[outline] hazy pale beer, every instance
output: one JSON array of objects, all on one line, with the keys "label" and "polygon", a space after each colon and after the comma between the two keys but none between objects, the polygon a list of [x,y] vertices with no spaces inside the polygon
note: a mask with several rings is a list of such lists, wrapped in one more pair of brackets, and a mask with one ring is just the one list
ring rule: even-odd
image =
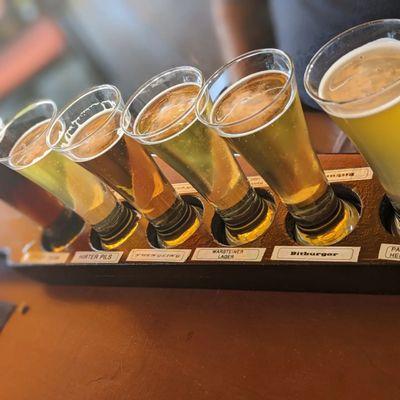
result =
[{"label": "hazy pale beer", "polygon": [[[336,37],[318,52],[308,66],[305,77],[306,88],[309,94],[324,108],[355,144],[377,175],[396,211],[400,214],[400,158],[398,152],[400,145],[400,137],[399,133],[400,117],[400,20],[382,20],[361,25]],[[335,53],[331,52],[332,45],[339,50]]]},{"label": "hazy pale beer", "polygon": [[215,132],[197,120],[194,108],[196,99],[202,84],[201,72],[191,67],[181,67],[164,72],[145,84],[129,101],[125,111],[132,117],[132,126],[125,119],[125,130],[137,140],[145,145],[187,179],[215,208],[225,222],[228,244],[241,244],[249,242],[262,235],[271,224],[273,217],[273,207],[256,193],[250,186],[226,143]]},{"label": "hazy pale beer", "polygon": [[[49,133],[48,142],[52,148],[61,152],[103,180],[128,201],[147,218],[156,229],[162,246],[169,247],[177,246],[186,240],[196,231],[200,224],[196,210],[183,201],[162,173],[152,158],[141,145],[129,137],[124,135],[120,127],[120,122],[123,105],[121,95],[116,87],[103,85],[91,89],[72,102],[61,112]],[[63,130],[57,130],[57,124],[63,125]]]},{"label": "hazy pale beer", "polygon": [[258,50],[242,56],[223,67],[206,82],[197,104],[197,114],[202,121],[217,130],[220,135],[227,139],[233,149],[243,155],[280,197],[296,221],[296,240],[302,244],[327,245],[340,241],[354,229],[359,217],[355,208],[336,197],[328,183],[315,153],[311,145],[293,74],[293,70],[290,59],[282,52],[275,50]]},{"label": "hazy pale beer", "polygon": [[91,225],[99,234],[104,241],[105,248],[111,248],[127,239],[132,233],[136,226],[136,217],[134,213],[124,208],[105,185],[100,180],[77,164],[60,154],[49,149],[46,143],[46,134],[50,125],[54,120],[56,112],[55,104],[50,101],[42,101],[27,107],[14,117],[3,129],[3,135],[0,144],[1,161],[24,176],[36,183],[59,199],[63,204],[72,209]]},{"label": "hazy pale beer", "polygon": [[64,207],[56,198],[46,191],[20,174],[5,166],[0,163],[0,199],[19,211],[37,224],[43,229],[42,238],[42,244],[46,250],[56,251],[60,251],[73,242],[82,229],[84,223],[82,219],[72,211]]}]

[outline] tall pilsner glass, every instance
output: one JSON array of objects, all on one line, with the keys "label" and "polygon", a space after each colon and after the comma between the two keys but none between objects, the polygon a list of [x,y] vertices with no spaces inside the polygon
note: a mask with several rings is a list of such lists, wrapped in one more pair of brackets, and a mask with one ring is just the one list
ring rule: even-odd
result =
[{"label": "tall pilsner glass", "polygon": [[99,235],[102,241],[103,247],[108,250],[122,246],[132,235],[138,227],[137,216],[134,212],[120,204],[106,185],[93,175],[77,164],[60,154],[51,150],[46,143],[46,135],[50,126],[56,119],[57,109],[55,103],[49,100],[44,100],[32,104],[26,107],[14,116],[1,130],[0,143],[0,162],[24,176],[52,194],[67,207],[73,210],[92,226]]},{"label": "tall pilsner glass", "polygon": [[161,73],[147,82],[131,97],[126,106],[122,118],[122,124],[126,133],[162,158],[191,183],[215,208],[224,221],[227,242],[232,245],[240,245],[254,240],[262,235],[269,227],[273,219],[274,211],[270,203],[259,196],[249,184],[226,143],[211,129],[204,125],[195,117],[195,101],[204,82],[202,74],[198,69],[191,67],[178,67]]},{"label": "tall pilsner glass", "polygon": [[147,218],[157,231],[160,247],[174,247],[184,242],[196,231],[200,224],[199,217],[195,209],[181,199],[145,148],[131,138],[125,135],[120,127],[120,121],[124,104],[120,91],[113,85],[101,85],[89,89],[73,100],[60,112],[49,131],[47,139],[48,145],[54,150],[63,154],[100,178],[133,205],[143,216]]},{"label": "tall pilsner glass", "polygon": [[304,81],[307,92],[331,117],[351,139],[378,177],[393,206],[395,213],[392,229],[395,234],[400,234],[400,159],[399,155],[400,139],[400,19],[388,19],[369,22],[350,29],[335,37],[321,48],[311,60],[306,70]]},{"label": "tall pilsner glass", "polygon": [[203,87],[196,105],[196,111],[199,119],[228,141],[232,148],[243,155],[279,196],[295,220],[295,235],[297,243],[309,245],[329,245],[339,242],[353,230],[359,219],[358,213],[354,206],[336,197],[326,178],[311,144],[296,86],[293,64],[288,55],[277,49],[261,49],[244,54],[222,67],[210,77]]}]

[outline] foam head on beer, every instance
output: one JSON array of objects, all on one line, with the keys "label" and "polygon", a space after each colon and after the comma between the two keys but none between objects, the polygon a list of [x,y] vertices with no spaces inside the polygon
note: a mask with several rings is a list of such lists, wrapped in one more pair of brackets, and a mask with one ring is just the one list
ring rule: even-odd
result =
[{"label": "foam head on beer", "polygon": [[400,41],[392,38],[381,38],[359,47],[349,52],[332,64],[322,78],[318,91],[319,96],[325,100],[344,103],[351,102],[342,112],[334,115],[350,118],[356,118],[365,117],[385,110],[395,105],[399,101],[400,93],[398,89],[390,90],[393,85],[397,83],[400,77]]}]

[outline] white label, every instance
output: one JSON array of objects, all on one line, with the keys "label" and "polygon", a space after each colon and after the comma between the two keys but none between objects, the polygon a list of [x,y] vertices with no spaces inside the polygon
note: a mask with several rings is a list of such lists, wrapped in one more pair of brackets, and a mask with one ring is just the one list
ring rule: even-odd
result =
[{"label": "white label", "polygon": [[184,183],[177,183],[173,184],[173,186],[178,193],[181,194],[187,194],[196,193],[196,191],[194,187],[190,184],[186,182],[182,182]]},{"label": "white label", "polygon": [[[329,170],[325,170],[325,174],[330,182],[356,181],[361,180],[370,180],[373,176],[373,172],[371,168],[367,167],[358,167],[360,168],[339,169]],[[190,184],[186,182],[178,183],[172,184],[179,194],[188,194],[195,193],[196,189]],[[248,179],[252,187],[258,188],[263,187],[268,187],[268,185],[261,176],[248,176]]]},{"label": "white label", "polygon": [[114,252],[102,251],[77,251],[70,263],[89,264],[94,263],[99,264],[118,263],[124,252],[117,252],[119,251]]},{"label": "white label", "polygon": [[275,246],[270,260],[300,261],[307,261],[330,262],[334,261],[337,262],[357,262],[359,257],[360,247],[337,247],[333,246],[329,247],[295,246]]},{"label": "white label", "polygon": [[64,252],[57,253],[47,252],[41,252],[29,252],[23,255],[20,262],[23,264],[62,264],[66,262],[68,258],[70,253]]},{"label": "white label", "polygon": [[331,170],[325,170],[325,174],[327,178],[330,182],[355,181],[362,180],[370,180],[373,176],[373,172],[371,168],[367,167],[362,167],[358,168],[341,169]]},{"label": "white label", "polygon": [[384,260],[391,260],[400,262],[400,245],[392,244],[381,244],[379,252],[378,258]]},{"label": "white label", "polygon": [[137,261],[146,262],[168,262],[181,263],[185,262],[190,255],[191,251],[190,249],[132,249],[127,258],[127,261],[131,261],[133,262]]},{"label": "white label", "polygon": [[257,262],[261,261],[265,252],[266,248],[197,248],[193,255],[192,260],[197,261],[236,261]]},{"label": "white label", "polygon": [[258,188],[262,187],[266,187],[268,186],[266,182],[265,182],[261,176],[249,176],[248,179],[252,187]]}]

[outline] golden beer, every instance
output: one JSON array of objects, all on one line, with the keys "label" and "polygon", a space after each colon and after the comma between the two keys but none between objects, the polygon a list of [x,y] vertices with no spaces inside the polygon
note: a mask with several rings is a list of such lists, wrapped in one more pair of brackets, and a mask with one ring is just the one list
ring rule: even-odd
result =
[{"label": "golden beer", "polygon": [[[161,173],[158,167],[142,147],[136,142],[119,131],[120,112],[112,115],[107,111],[97,115],[77,130],[69,144],[73,147],[75,143],[84,142],[79,146],[72,149],[69,153],[73,159],[81,163],[83,167],[100,177],[107,183],[133,204],[150,220],[155,220],[167,212],[177,200],[177,194],[169,182]],[[101,135],[97,134],[90,137],[90,133],[102,128],[107,120],[107,130]]]},{"label": "golden beer", "polygon": [[380,38],[351,51],[336,61],[327,71],[321,81],[319,89],[319,96],[329,101],[342,104],[340,108],[336,109],[329,107],[328,111],[333,119],[351,139],[363,155],[379,178],[394,207],[400,212],[400,158],[398,152],[400,145],[399,127],[400,123],[400,88],[398,80],[400,79],[400,41],[390,38]]},{"label": "golden beer", "polygon": [[[80,166],[62,155],[52,151],[46,144],[46,134],[55,114],[55,103],[43,101],[32,105],[23,110],[3,128],[2,139],[0,143],[0,150],[2,157],[2,162],[51,193],[65,205],[72,209],[91,225],[101,238],[104,249],[114,249],[126,244],[138,227],[137,217],[135,213],[118,202],[108,188],[100,180]],[[45,119],[44,115],[53,116]]]},{"label": "golden beer", "polygon": [[[196,119],[195,113],[191,112],[186,118],[177,125],[165,132],[157,143],[149,146],[152,151],[178,171],[190,182],[219,210],[224,210],[232,207],[245,197],[250,188],[237,163],[233,157],[228,146],[219,138],[217,134],[209,129]],[[156,131],[169,125],[192,107],[199,91],[199,86],[191,84],[183,84],[172,88],[161,94],[159,98],[147,105],[138,118],[134,129],[137,134]],[[184,133],[171,137],[176,133],[186,128]],[[161,140],[171,136],[170,140]]]},{"label": "golden beer", "polygon": [[116,88],[106,85],[94,88],[69,105],[60,115],[58,121],[63,127],[62,131],[57,132],[57,125],[49,134],[48,143],[52,148],[61,152],[100,178],[116,191],[148,219],[157,230],[158,238],[162,247],[174,247],[186,241],[198,228],[200,224],[199,217],[196,210],[181,199],[152,158],[141,145],[131,138],[123,134],[120,126],[121,110],[117,100],[113,101],[107,98],[102,100],[97,97],[91,98],[92,93],[107,96],[114,95],[121,96]]},{"label": "golden beer", "polygon": [[[293,92],[289,86],[281,96],[264,112],[252,119],[246,120],[248,116],[254,115],[270,104],[289,79],[285,73],[266,71],[249,76],[230,87],[216,103],[211,113],[211,121],[216,124],[224,123],[228,125],[237,122],[237,124],[224,128],[224,133],[230,133],[228,140],[234,149],[245,157],[267,182],[274,188],[291,211],[296,212],[296,208],[301,208],[318,200],[326,191],[328,187],[327,181],[321,170],[320,163],[311,146],[307,129],[298,95]],[[242,132],[255,131],[250,135],[241,136]],[[307,165],[307,174],[303,169]]]},{"label": "golden beer", "polygon": [[287,207],[295,222],[295,238],[300,244],[323,245],[331,245],[343,239],[353,230],[359,218],[356,208],[350,204],[337,198],[327,181],[317,157],[311,145],[307,128],[293,75],[291,60],[282,51],[271,49],[262,49],[244,54],[221,68],[207,81],[199,97],[196,109],[198,117],[225,138],[234,150],[241,154],[255,169],[278,195]]},{"label": "golden beer", "polygon": [[43,187],[58,198],[66,205],[75,211],[92,225],[98,224],[108,216],[116,206],[116,199],[104,184],[77,164],[63,156],[51,150],[47,147],[44,133],[48,128],[50,120],[39,123],[30,128],[15,144],[10,153],[10,166],[29,179]]},{"label": "golden beer", "polygon": [[[167,71],[154,79],[154,88],[158,78],[167,80],[165,84],[160,86],[165,89],[159,91],[153,98],[144,105],[134,118],[132,136],[147,147],[170,165],[191,183],[215,208],[224,221],[227,244],[238,245],[250,242],[261,236],[269,227],[273,219],[274,211],[270,203],[263,199],[252,189],[232,154],[228,145],[212,130],[198,121],[195,112],[195,103],[200,87],[198,83],[182,78],[185,73],[192,76],[200,76],[200,72],[190,67],[182,67]],[[134,109],[136,104],[134,94],[129,103],[129,107]],[[176,75],[176,81],[184,82],[174,82],[172,75]],[[148,87],[153,87],[150,82]]]}]

